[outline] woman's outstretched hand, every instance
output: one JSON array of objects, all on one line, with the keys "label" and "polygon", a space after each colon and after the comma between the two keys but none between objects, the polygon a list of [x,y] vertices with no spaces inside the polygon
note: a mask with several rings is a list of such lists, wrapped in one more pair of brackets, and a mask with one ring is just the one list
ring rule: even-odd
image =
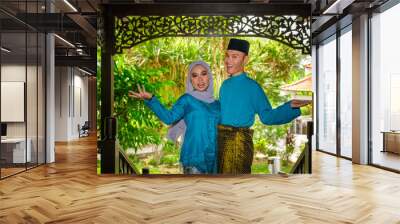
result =
[{"label": "woman's outstretched hand", "polygon": [[151,93],[147,92],[146,91],[144,86],[140,87],[139,83],[137,86],[138,88],[138,92],[133,91],[129,91],[129,97],[135,98],[138,99],[147,100],[151,99],[153,95]]}]

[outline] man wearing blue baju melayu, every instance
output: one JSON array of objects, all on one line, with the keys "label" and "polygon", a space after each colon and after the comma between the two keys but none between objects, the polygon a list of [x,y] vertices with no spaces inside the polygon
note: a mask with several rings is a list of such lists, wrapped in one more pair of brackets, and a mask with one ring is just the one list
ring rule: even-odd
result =
[{"label": "man wearing blue baju melayu", "polygon": [[300,111],[299,107],[307,105],[308,102],[293,100],[273,109],[261,86],[244,72],[244,66],[248,59],[249,44],[246,40],[231,39],[228,46],[228,49],[225,55],[225,67],[230,77],[224,81],[220,89],[221,121],[218,127],[219,168],[219,172],[225,174],[232,174],[251,173],[251,168],[253,157],[253,144],[252,140],[253,132],[250,128],[254,123],[255,117],[257,113],[262,123],[268,125],[278,125],[288,123],[300,115]]}]

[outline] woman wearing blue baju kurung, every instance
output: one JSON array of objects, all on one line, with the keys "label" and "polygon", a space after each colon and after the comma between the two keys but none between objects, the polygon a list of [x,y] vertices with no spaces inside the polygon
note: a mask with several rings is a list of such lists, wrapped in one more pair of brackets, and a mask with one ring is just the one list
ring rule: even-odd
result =
[{"label": "woman wearing blue baju kurung", "polygon": [[173,125],[169,132],[169,137],[177,138],[176,130],[182,130],[184,138],[180,155],[180,161],[183,167],[185,174],[194,174],[203,173],[212,174],[217,173],[217,146],[216,142],[217,132],[217,126],[219,121],[220,105],[218,101],[214,100],[213,93],[213,78],[209,66],[205,62],[200,61],[190,64],[188,75],[186,86],[186,93],[180,97],[170,110],[165,108],[156,97],[139,88],[139,93],[130,92],[131,96],[145,100],[145,104],[153,111],[160,120],[169,125]]}]

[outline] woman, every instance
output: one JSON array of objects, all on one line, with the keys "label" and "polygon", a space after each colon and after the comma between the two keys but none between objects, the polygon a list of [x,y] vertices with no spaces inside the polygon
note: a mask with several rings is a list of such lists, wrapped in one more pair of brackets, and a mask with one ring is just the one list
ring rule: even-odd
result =
[{"label": "woman", "polygon": [[149,93],[142,87],[138,86],[139,92],[130,91],[129,96],[145,100],[145,104],[153,111],[160,120],[169,125],[176,125],[172,128],[180,128],[178,122],[183,119],[184,125],[183,131],[184,140],[181,148],[180,159],[185,174],[213,174],[217,173],[217,154],[216,137],[217,127],[219,120],[220,106],[219,101],[215,100],[213,96],[213,77],[209,65],[202,61],[197,61],[190,64],[186,84],[186,93],[180,97],[170,110],[166,109],[159,101],[156,97]]}]

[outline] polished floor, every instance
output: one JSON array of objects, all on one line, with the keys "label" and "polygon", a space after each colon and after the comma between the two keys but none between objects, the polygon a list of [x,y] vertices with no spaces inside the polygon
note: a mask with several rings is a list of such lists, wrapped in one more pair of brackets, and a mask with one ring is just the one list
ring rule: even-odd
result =
[{"label": "polished floor", "polygon": [[19,168],[0,168],[1,178],[4,178],[18,173],[22,172],[26,170],[26,168],[22,168],[18,167]]},{"label": "polished floor", "polygon": [[220,177],[160,177],[96,176],[96,139],[86,138],[79,141],[56,145],[56,163],[39,167],[21,174],[0,181],[0,223],[308,223],[400,223],[400,175],[368,166],[354,165],[349,161],[318,152],[313,155],[313,175],[274,176],[272,175],[256,176]]},{"label": "polished floor", "polygon": [[29,169],[31,169],[37,167],[37,166],[36,162],[35,164],[31,163],[27,163],[25,167],[25,164],[20,164],[16,167],[12,167],[0,168],[0,177],[3,178],[23,172]]}]

